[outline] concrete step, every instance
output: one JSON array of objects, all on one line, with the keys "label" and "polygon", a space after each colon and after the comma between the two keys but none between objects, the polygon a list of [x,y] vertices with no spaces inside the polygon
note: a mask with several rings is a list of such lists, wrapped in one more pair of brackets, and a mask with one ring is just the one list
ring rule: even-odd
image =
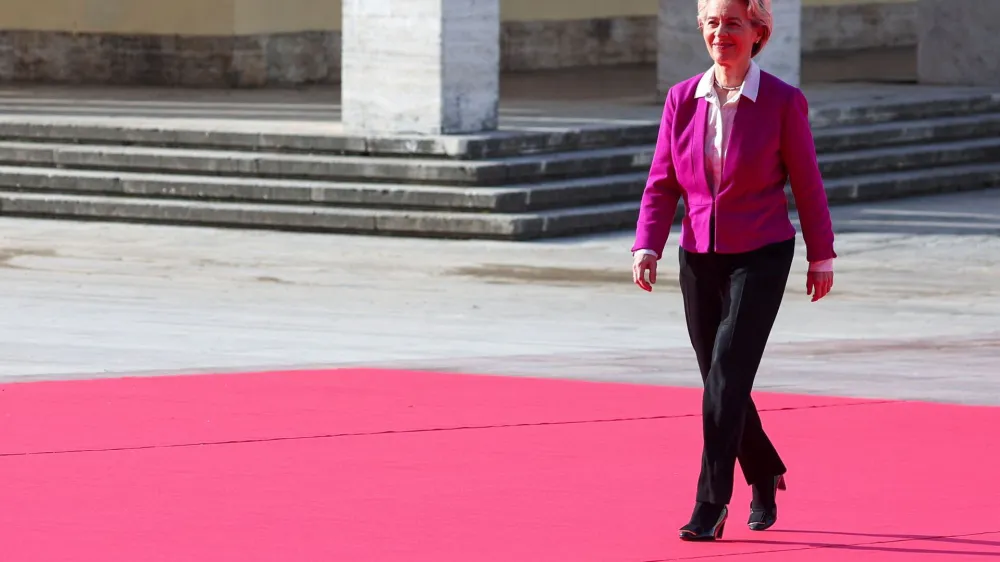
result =
[{"label": "concrete step", "polygon": [[175,148],[421,158],[446,158],[469,160],[650,144],[655,143],[658,126],[657,121],[569,126],[540,130],[509,128],[487,133],[449,136],[359,136],[342,133],[339,122],[302,125],[282,123],[161,119],[127,119],[6,115],[0,115],[0,140],[82,144],[130,145]]},{"label": "concrete step", "polygon": [[[76,194],[278,204],[470,212],[516,213],[640,199],[646,180],[646,173],[638,173],[495,187],[463,187],[424,185],[374,184],[119,172],[98,170],[72,170],[29,167],[0,167],[0,190]],[[836,202],[948,191],[950,181],[985,187],[996,183],[1000,163],[940,167],[848,176],[824,181],[830,200]]]},{"label": "concrete step", "polygon": [[825,179],[831,179],[866,174],[965,164],[1000,162],[1000,136],[986,139],[967,140],[941,143],[920,144],[835,153],[819,154],[818,160],[821,173]]},{"label": "concrete step", "polygon": [[[370,137],[344,134],[339,123],[296,123],[166,118],[12,114],[0,116],[0,140],[43,142],[67,144],[123,145],[231,151],[252,151],[340,155],[475,160],[654,144],[657,135],[658,115],[648,122],[622,121],[611,124],[598,122],[537,130],[520,129],[514,126],[489,133],[454,136],[412,136]],[[850,135],[834,144],[849,147],[867,147],[864,126],[885,125],[890,132],[894,122],[909,130],[922,121],[1000,112],[1000,94],[977,94],[948,97],[886,100],[878,103],[860,103],[848,100],[841,104],[810,108],[810,119],[818,137],[829,138],[841,133],[826,134],[828,129],[846,128]]]},{"label": "concrete step", "polygon": [[[252,202],[211,201],[117,195],[87,195],[53,192],[25,192],[0,189],[0,215],[45,218],[130,221],[171,224],[375,234],[469,238],[490,238],[520,240],[593,232],[634,228],[639,202],[638,196],[624,202],[580,206],[532,212],[495,213],[389,209],[277,203],[272,201]],[[999,161],[993,163],[857,176],[827,182],[828,197],[833,204],[1000,186],[1000,165]],[[683,209],[678,209],[678,220]]]},{"label": "concrete step", "polygon": [[152,197],[182,199],[352,206],[395,209],[432,209],[462,211],[521,212],[640,198],[648,175],[644,172],[496,187],[467,187],[423,185],[346,183],[296,180],[120,172],[109,170],[77,170],[31,167],[0,167],[0,188],[23,191]]},{"label": "concrete step", "polygon": [[46,194],[0,191],[0,215],[42,218],[129,221],[152,223],[346,233],[522,240],[633,227],[637,218],[638,202],[617,203],[529,213],[497,214],[343,208],[291,205],[256,204],[57,194]]},{"label": "concrete step", "polygon": [[1000,160],[990,163],[941,167],[876,174],[860,175],[825,181],[825,187],[830,204],[841,204],[882,200],[904,197],[1000,187]]},{"label": "concrete step", "polygon": [[[504,131],[481,136],[429,137],[369,139],[308,134],[294,134],[150,129],[103,126],[86,126],[6,121],[0,115],[0,138],[13,142],[53,143],[65,145],[130,146],[249,152],[408,157],[473,160],[634,146],[647,148],[655,143],[657,132],[656,124],[592,128],[568,128],[560,131],[530,132]],[[1000,112],[902,121],[892,121],[833,127],[817,128],[814,132],[818,152],[854,150],[888,145],[1000,136]]]},{"label": "concrete step", "polygon": [[1000,137],[1000,113],[988,113],[976,115],[953,117],[944,117],[912,121],[893,122],[821,129],[814,131],[814,139],[818,153],[859,150],[899,145],[933,142],[937,143],[955,140],[967,140],[990,137]]},{"label": "concrete step", "polygon": [[400,158],[246,152],[151,147],[17,142],[0,142],[0,165],[14,166],[27,165],[74,169],[106,169],[132,171],[228,175],[250,177],[269,177],[376,182],[402,182],[414,184],[470,185],[484,186],[647,171],[653,155],[653,146],[626,147],[475,161],[441,160],[419,160]]},{"label": "concrete step", "polygon": [[980,94],[949,96],[938,96],[909,99],[889,99],[874,103],[869,102],[861,103],[857,100],[845,99],[842,103],[810,108],[810,122],[814,129],[917,120],[1000,112],[1000,93],[985,92]]},{"label": "concrete step", "polygon": [[[0,166],[5,166],[184,174],[333,182],[451,186],[503,186],[579,178],[594,178],[612,175],[647,173],[652,158],[653,146],[626,147],[475,161],[441,160],[222,151],[144,147],[7,142],[0,142]],[[999,136],[978,139],[904,145],[819,154],[820,168],[825,178],[936,166],[1000,161],[1000,140]],[[959,130],[962,124],[945,125]]]}]

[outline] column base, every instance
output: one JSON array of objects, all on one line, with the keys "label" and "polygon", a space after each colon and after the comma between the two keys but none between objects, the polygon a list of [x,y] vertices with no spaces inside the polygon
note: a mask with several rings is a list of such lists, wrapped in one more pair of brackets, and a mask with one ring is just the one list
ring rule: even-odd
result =
[{"label": "column base", "polygon": [[343,67],[342,86],[343,120],[345,130],[359,134],[400,134],[433,135],[483,132],[497,129],[499,85],[499,0],[343,0]]}]

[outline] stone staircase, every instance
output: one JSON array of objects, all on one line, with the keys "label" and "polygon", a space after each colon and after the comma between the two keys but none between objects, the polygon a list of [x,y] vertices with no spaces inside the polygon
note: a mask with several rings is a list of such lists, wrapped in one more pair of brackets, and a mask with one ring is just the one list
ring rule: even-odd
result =
[{"label": "stone staircase", "polygon": [[[656,123],[569,127],[539,131],[515,130],[465,137],[368,139],[335,134],[297,134],[256,130],[252,125],[221,130],[135,121],[126,126],[94,119],[84,121],[50,116],[5,116],[0,119],[0,214],[10,216],[105,220],[354,233],[469,238],[529,239],[633,227],[656,136]],[[1000,93],[956,97],[814,108],[811,114],[821,168],[831,202],[839,203],[1000,186]]]}]

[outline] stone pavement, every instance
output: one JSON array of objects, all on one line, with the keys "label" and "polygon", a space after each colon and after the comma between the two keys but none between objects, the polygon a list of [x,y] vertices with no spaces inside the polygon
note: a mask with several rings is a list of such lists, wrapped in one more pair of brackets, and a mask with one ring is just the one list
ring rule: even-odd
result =
[{"label": "stone pavement", "polygon": [[[678,385],[697,384],[677,287],[673,235],[655,292],[651,296],[630,285],[630,233],[522,243],[404,239],[0,219],[0,309],[6,311],[0,329],[0,381],[276,368],[360,366],[611,380]],[[1000,405],[1000,188],[984,191],[834,208],[839,257],[834,294],[817,304],[804,295],[804,252],[800,246],[786,298],[758,384],[759,389],[866,397],[906,398]]]}]

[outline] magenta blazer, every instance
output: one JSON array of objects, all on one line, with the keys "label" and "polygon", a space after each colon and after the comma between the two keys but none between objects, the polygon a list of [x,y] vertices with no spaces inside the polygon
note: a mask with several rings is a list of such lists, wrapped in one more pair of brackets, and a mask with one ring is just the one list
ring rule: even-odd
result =
[{"label": "magenta blazer", "polygon": [[794,238],[796,232],[791,222],[784,189],[789,178],[807,248],[807,261],[814,262],[835,258],[832,227],[826,194],[818,167],[813,139],[808,119],[808,104],[801,91],[766,72],[761,72],[757,102],[745,97],[740,100],[730,137],[725,164],[717,196],[713,197],[705,168],[705,142],[708,100],[694,97],[702,73],[672,87],[667,95],[652,164],[642,199],[633,251],[640,249],[654,250],[660,259],[681,197],[686,205],[679,245],[690,252],[703,253],[709,252],[711,215],[715,213],[715,252],[724,254],[748,252],[770,244]]}]

